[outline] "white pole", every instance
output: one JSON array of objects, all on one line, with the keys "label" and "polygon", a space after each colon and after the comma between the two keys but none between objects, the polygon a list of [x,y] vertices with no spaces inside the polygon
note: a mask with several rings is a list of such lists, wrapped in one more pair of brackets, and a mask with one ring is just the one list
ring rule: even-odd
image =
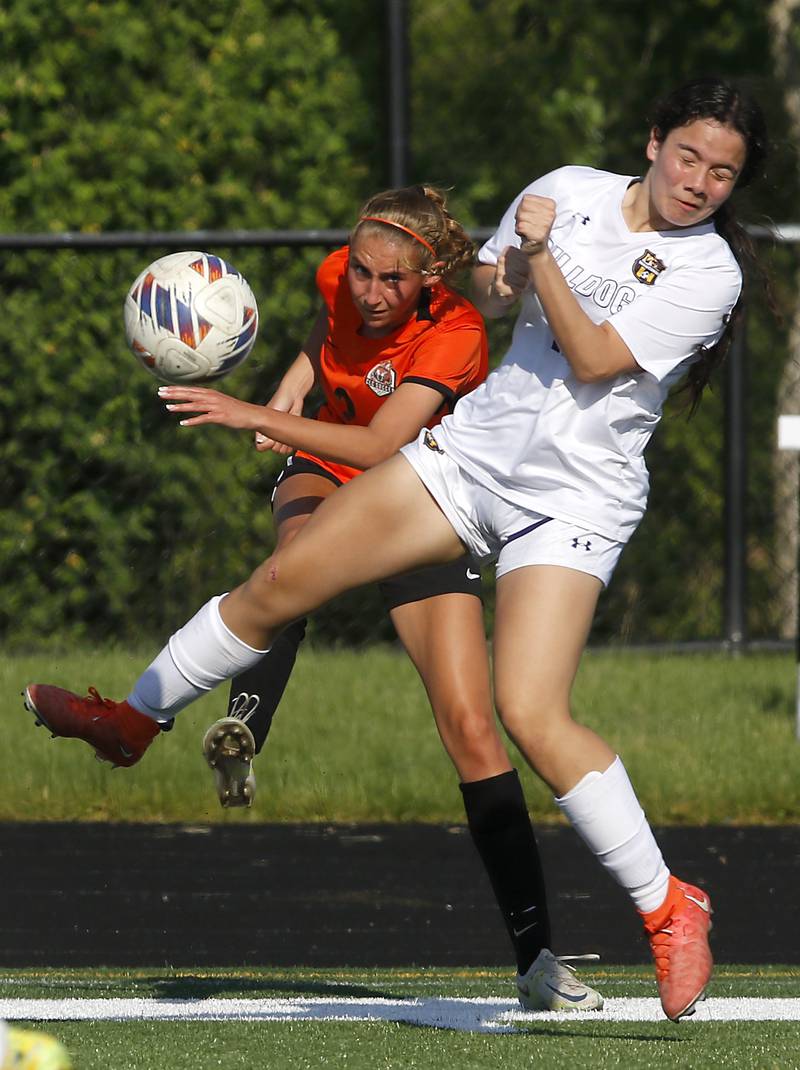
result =
[{"label": "white pole", "polygon": [[[800,415],[780,415],[778,419],[778,449],[800,451]],[[796,738],[800,741],[800,618],[798,624],[798,635],[796,641],[796,656],[797,674],[796,697]],[[798,583],[800,586],[800,550],[798,556]]]}]

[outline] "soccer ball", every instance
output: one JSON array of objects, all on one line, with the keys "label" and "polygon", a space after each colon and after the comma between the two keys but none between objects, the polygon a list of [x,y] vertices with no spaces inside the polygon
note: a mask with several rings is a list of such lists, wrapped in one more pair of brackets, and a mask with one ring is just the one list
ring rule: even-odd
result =
[{"label": "soccer ball", "polygon": [[257,303],[250,287],[242,275],[222,258],[201,251],[188,251],[167,255],[150,264],[135,280],[125,300],[124,309],[125,331],[128,345],[143,367],[162,380],[177,383],[220,378],[238,367],[248,356],[255,342],[258,326]]}]

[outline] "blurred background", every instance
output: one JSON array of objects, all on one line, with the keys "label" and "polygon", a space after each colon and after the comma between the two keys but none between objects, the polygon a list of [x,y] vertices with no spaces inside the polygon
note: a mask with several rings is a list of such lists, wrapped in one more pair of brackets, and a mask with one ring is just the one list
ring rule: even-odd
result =
[{"label": "blurred background", "polygon": [[[676,398],[650,448],[651,506],[602,601],[591,640],[595,644],[786,645],[797,629],[798,455],[776,449],[777,415],[800,412],[800,3],[796,0],[676,0],[653,6],[625,0],[321,0],[216,0],[199,14],[189,5],[161,0],[10,0],[0,8],[3,71],[0,80],[0,345],[0,640],[8,651],[162,639],[210,596],[244,579],[273,545],[268,496],[281,459],[255,454],[248,436],[221,429],[181,430],[156,399],[156,384],[125,349],[121,309],[127,288],[148,262],[177,248],[211,248],[244,272],[259,299],[262,326],[254,354],[222,387],[248,400],[264,401],[303,340],[317,305],[313,272],[333,239],[317,232],[348,229],[368,195],[388,186],[426,180],[450,190],[450,208],[480,237],[493,229],[509,201],[533,178],[566,162],[641,174],[652,106],[678,82],[706,72],[735,77],[758,96],[768,114],[774,146],[766,176],[736,196],[740,217],[751,226],[771,289],[757,278],[748,292],[746,333],[731,365],[691,421]],[[317,615],[312,632],[317,642],[355,646],[393,636],[374,590],[343,598]],[[492,324],[493,361],[500,360],[511,323]],[[487,617],[491,625],[491,576],[487,573]]]}]

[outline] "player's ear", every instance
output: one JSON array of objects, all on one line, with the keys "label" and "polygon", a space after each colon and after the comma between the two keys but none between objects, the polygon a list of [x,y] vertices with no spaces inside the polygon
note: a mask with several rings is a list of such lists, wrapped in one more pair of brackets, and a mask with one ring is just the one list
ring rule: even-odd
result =
[{"label": "player's ear", "polygon": [[646,157],[650,163],[654,162],[663,142],[663,138],[658,128],[654,126],[650,132],[650,137],[646,149]]}]

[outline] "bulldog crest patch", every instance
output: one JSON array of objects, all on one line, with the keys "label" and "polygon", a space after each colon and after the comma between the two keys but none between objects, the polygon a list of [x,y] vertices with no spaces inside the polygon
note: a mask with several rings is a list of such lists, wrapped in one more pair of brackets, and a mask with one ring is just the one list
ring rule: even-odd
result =
[{"label": "bulldog crest patch", "polygon": [[652,286],[656,281],[659,274],[667,267],[654,253],[649,250],[645,250],[634,262],[632,266],[632,272],[637,281],[645,285]]}]

